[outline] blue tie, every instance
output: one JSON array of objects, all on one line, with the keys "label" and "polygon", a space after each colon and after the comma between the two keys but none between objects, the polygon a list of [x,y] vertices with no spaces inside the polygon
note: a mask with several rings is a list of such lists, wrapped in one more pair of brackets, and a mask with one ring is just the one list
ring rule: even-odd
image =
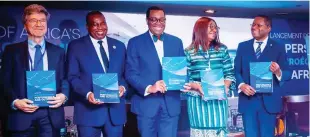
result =
[{"label": "blue tie", "polygon": [[163,34],[159,36],[161,37],[159,37],[155,36],[157,35],[152,35],[154,42],[157,42],[159,40],[163,41],[164,39],[164,35]]},{"label": "blue tie", "polygon": [[35,48],[36,48],[34,60],[34,68],[33,66],[34,70],[43,70],[43,56],[41,52],[41,46],[40,45],[36,45]]},{"label": "blue tie", "polygon": [[106,53],[102,45],[103,41],[98,41],[98,43],[100,46],[100,51],[102,59],[104,64],[105,70],[105,72],[107,72],[109,67],[109,61]]},{"label": "blue tie", "polygon": [[260,56],[261,54],[261,46],[263,42],[255,42],[259,44],[259,45],[255,52],[257,60]]}]

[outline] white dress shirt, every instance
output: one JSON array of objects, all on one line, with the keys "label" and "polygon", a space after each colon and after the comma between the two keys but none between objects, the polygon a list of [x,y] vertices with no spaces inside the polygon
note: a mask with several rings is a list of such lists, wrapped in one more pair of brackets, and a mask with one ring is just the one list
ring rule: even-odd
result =
[{"label": "white dress shirt", "polygon": [[108,60],[110,60],[109,57],[109,53],[107,40],[106,36],[104,39],[98,40],[95,39],[90,36],[91,41],[96,51],[98,57],[100,61],[102,67],[105,73],[106,72],[108,71],[106,69],[105,71],[104,63],[101,55],[100,48],[100,43],[99,45],[98,41],[102,41],[102,45],[106,53]]},{"label": "white dress shirt", "polygon": [[[164,56],[164,54],[163,41],[159,40],[159,39],[155,42],[153,39],[153,34],[149,31],[150,36],[153,41],[155,48],[161,65],[162,63],[162,59]],[[145,90],[145,92],[144,96],[146,96],[150,94],[150,93],[147,92],[148,90],[152,85],[148,85]]]}]

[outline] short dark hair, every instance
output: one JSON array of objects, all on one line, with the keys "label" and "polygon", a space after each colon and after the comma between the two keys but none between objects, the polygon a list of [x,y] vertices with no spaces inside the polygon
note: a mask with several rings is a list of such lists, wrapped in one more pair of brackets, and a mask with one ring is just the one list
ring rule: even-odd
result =
[{"label": "short dark hair", "polygon": [[105,16],[99,11],[90,11],[86,16],[86,23],[89,24],[90,22],[89,21],[89,17],[93,15],[101,15]]},{"label": "short dark hair", "polygon": [[264,21],[266,25],[271,27],[272,29],[272,20],[269,16],[263,15],[259,15],[255,16],[255,18],[258,17],[264,18]]},{"label": "short dark hair", "polygon": [[156,6],[151,6],[153,7],[149,7],[147,10],[146,14],[146,18],[149,18],[151,10],[160,10],[164,12],[165,15],[165,12],[163,8]]}]

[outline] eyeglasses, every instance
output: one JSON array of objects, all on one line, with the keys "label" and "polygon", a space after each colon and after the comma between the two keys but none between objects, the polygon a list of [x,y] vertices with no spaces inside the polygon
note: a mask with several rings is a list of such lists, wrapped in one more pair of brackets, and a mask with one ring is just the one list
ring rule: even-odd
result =
[{"label": "eyeglasses", "polygon": [[148,21],[152,24],[154,24],[158,22],[162,24],[164,24],[166,20],[166,18],[162,18],[158,19],[154,17],[150,17],[149,19],[148,17]]},{"label": "eyeglasses", "polygon": [[40,24],[45,23],[48,21],[46,19],[38,20],[33,18],[33,19],[26,20],[30,23],[33,24],[38,24],[36,23],[40,22]]},{"label": "eyeglasses", "polygon": [[[254,24],[250,24],[251,28],[252,27],[258,26],[256,27],[261,28],[263,25],[264,27],[264,25],[258,24],[252,23]],[[265,26],[269,26],[267,25],[265,25]]]},{"label": "eyeglasses", "polygon": [[219,30],[220,28],[220,27],[213,25],[209,25],[208,28],[214,30],[212,29],[216,29]]}]

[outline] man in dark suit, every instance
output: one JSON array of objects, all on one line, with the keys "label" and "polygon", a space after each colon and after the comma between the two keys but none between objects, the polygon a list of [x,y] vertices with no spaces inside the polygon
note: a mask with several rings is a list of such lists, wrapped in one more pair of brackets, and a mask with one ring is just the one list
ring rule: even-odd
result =
[{"label": "man in dark suit", "polygon": [[184,56],[184,53],[182,41],[178,38],[164,32],[166,20],[164,10],[158,7],[150,7],[147,11],[146,16],[146,20],[149,30],[146,32],[129,40],[127,49],[126,78],[129,84],[137,91],[131,100],[131,111],[137,115],[138,125],[138,129],[142,137],[176,137],[178,122],[180,111],[180,91],[167,91],[166,85],[162,79],[162,57],[171,57]]},{"label": "man in dark suit", "polygon": [[[126,121],[125,99],[124,94],[127,88],[127,85],[124,79],[123,74],[125,67],[125,62],[126,52],[125,45],[119,41],[106,36],[108,29],[104,15],[98,11],[92,11],[87,14],[86,19],[86,25],[89,35],[80,38],[69,43],[67,55],[68,80],[73,89],[74,109],[74,122],[77,126],[79,136],[86,137],[100,137],[102,131],[107,137],[118,137],[122,136],[123,126]],[[119,95],[121,98],[120,103],[111,104],[99,102],[94,98],[92,78],[92,73],[117,73],[119,82]]]},{"label": "man in dark suit", "polygon": [[[235,68],[237,83],[239,91],[239,104],[238,108],[243,117],[243,122],[245,130],[245,135],[251,137],[270,137],[274,136],[274,130],[276,122],[276,114],[280,112],[282,108],[282,102],[281,97],[283,93],[280,88],[284,81],[290,79],[290,71],[288,70],[288,66],[284,46],[277,43],[268,37],[272,27],[272,22],[270,18],[264,15],[260,15],[255,17],[251,29],[253,39],[240,43],[238,47],[235,59]],[[273,93],[256,93],[255,88],[250,86],[250,68],[249,66],[250,62],[271,62],[270,70],[273,74]]]},{"label": "man in dark suit", "polygon": [[[24,9],[23,20],[24,26],[28,34],[28,39],[20,43],[13,44],[6,47],[3,55],[2,70],[1,69],[2,82],[4,90],[4,95],[11,107],[8,118],[8,128],[12,133],[12,137],[52,137],[59,136],[60,128],[65,128],[64,115],[64,111],[63,104],[67,98],[68,92],[66,82],[64,79],[65,76],[64,71],[65,59],[64,50],[46,41],[44,37],[47,31],[47,22],[49,18],[49,14],[45,8],[40,5],[34,4],[28,6]],[[34,101],[27,99],[26,78],[26,71],[46,71],[48,70],[52,70],[56,72],[56,96],[50,99],[49,104],[52,105],[48,108],[40,108],[37,106],[31,105]]]}]

